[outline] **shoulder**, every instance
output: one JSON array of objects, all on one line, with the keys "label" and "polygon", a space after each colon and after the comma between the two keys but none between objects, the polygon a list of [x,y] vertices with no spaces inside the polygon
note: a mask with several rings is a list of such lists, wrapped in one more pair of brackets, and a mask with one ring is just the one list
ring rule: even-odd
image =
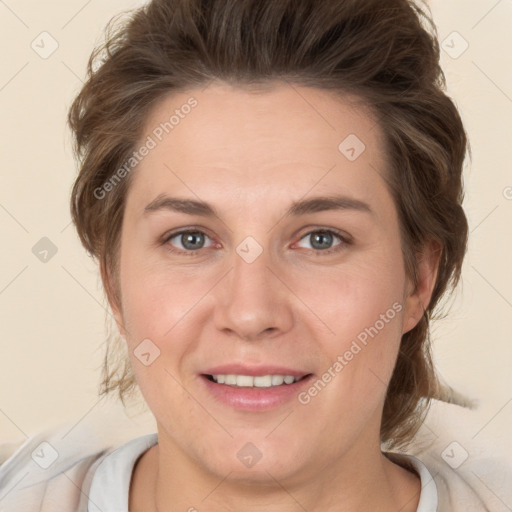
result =
[{"label": "shoulder", "polygon": [[0,512],[7,512],[48,512],[87,511],[87,505],[89,490],[97,470],[108,456],[124,444],[137,437],[153,430],[153,419],[139,416],[132,418],[128,417],[124,408],[120,404],[101,401],[86,416],[59,425],[30,437],[22,443],[8,443],[0,444]]},{"label": "shoulder", "polygon": [[424,424],[405,453],[421,461],[428,470],[436,485],[439,503],[438,511],[465,512],[478,512],[488,510],[508,510],[512,503],[512,463],[506,448],[497,435],[490,437],[483,429],[488,421],[487,414],[455,405],[434,401]]},{"label": "shoulder", "polygon": [[62,437],[65,433],[64,429],[57,428],[31,437],[20,445],[2,445],[0,451],[5,459],[0,466],[0,508],[2,512],[21,511],[28,512],[44,510],[53,510],[52,505],[61,510],[78,510],[81,498],[81,490],[87,479],[87,475],[111,448],[103,444],[101,440],[93,437],[84,439],[79,444],[73,437],[68,441]]}]

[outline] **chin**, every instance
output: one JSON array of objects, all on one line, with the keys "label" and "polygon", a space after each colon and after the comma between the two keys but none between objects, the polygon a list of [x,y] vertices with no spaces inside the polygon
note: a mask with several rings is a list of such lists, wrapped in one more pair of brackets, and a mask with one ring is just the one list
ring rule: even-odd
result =
[{"label": "chin", "polygon": [[268,482],[269,486],[275,486],[276,480],[280,482],[294,480],[305,466],[310,467],[304,460],[304,445],[282,442],[281,438],[275,440],[265,439],[264,435],[258,437],[245,434],[242,440],[241,436],[224,446],[219,445],[215,451],[208,450],[210,457],[201,461],[209,471],[223,478],[229,474],[229,480],[248,485],[261,484]]}]

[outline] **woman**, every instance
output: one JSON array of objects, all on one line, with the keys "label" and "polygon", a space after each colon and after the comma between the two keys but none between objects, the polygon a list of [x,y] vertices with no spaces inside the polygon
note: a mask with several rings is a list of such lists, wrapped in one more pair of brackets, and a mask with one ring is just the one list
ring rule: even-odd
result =
[{"label": "woman", "polygon": [[[118,391],[123,400],[138,385],[156,420],[158,432],[104,453],[96,453],[58,465],[59,486],[49,476],[10,495],[3,505],[24,503],[23,510],[155,511],[172,510],[387,511],[485,510],[483,500],[455,480],[445,487],[432,485],[435,474],[418,458],[392,452],[411,444],[432,398],[448,400],[431,363],[428,338],[429,319],[446,291],[457,284],[466,247],[467,223],[462,207],[462,167],[467,148],[465,132],[453,102],[445,95],[437,41],[428,15],[407,0],[376,1],[248,0],[152,0],[109,36],[105,51],[92,54],[88,78],[69,114],[81,168],[72,193],[72,215],[83,245],[99,262],[104,287],[129,359],[111,350],[106,363],[103,392]],[[3,466],[5,475],[28,454],[26,447]],[[73,486],[61,484],[66,470]]]}]

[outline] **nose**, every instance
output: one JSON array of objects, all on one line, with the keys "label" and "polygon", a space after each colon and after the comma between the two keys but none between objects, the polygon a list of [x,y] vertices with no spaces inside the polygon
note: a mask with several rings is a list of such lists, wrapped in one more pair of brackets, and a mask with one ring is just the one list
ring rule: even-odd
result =
[{"label": "nose", "polygon": [[226,333],[233,334],[246,341],[254,341],[270,337],[274,337],[289,330],[293,326],[292,294],[284,283],[284,277],[276,267],[271,265],[270,259],[264,250],[254,261],[246,260],[237,253],[233,254],[233,265],[231,270],[217,287],[214,319],[216,328]]}]

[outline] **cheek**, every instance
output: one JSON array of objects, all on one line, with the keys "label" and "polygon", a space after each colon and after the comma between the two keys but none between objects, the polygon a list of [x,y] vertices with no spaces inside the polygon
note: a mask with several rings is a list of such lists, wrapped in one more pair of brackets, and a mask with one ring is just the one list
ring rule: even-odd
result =
[{"label": "cheek", "polygon": [[[304,411],[315,417],[327,418],[324,431],[339,433],[341,428],[348,439],[357,437],[357,432],[380,417],[390,379],[395,365],[400,343],[403,308],[398,290],[394,290],[374,280],[363,281],[358,279],[354,286],[347,286],[345,295],[338,297],[336,309],[332,307],[324,312],[324,319],[335,334],[322,336],[319,342],[323,357],[323,364],[315,382],[298,397],[299,402],[305,406]],[[326,293],[322,299],[326,306],[332,303],[333,297]]]},{"label": "cheek", "polygon": [[194,275],[190,269],[182,268],[170,268],[162,258],[154,262],[145,254],[136,250],[131,251],[127,248],[126,252],[121,261],[121,269],[120,273],[123,302],[123,315],[128,332],[128,336],[132,343],[141,338],[151,338],[160,339],[166,337],[174,327],[184,320],[205,294],[205,289],[211,287],[207,273],[200,273],[196,271]]},{"label": "cheek", "polygon": [[[324,335],[319,338],[325,362],[325,379],[334,384],[329,386],[332,400],[338,401],[342,395],[346,405],[352,404],[350,408],[375,407],[383,398],[395,364],[401,339],[404,310],[403,298],[405,279],[399,248],[386,254],[381,253],[357,264],[323,276],[316,275],[315,283],[308,281],[299,292],[306,303],[314,305],[314,309],[326,327]],[[371,398],[364,405],[360,401],[361,397]]]},{"label": "cheek", "polygon": [[135,250],[123,259],[120,272],[123,304],[123,316],[127,332],[126,339],[133,369],[137,382],[146,401],[153,411],[162,411],[172,401],[174,409],[185,411],[192,406],[190,399],[178,382],[181,380],[180,371],[187,354],[194,349],[194,340],[198,338],[194,330],[196,326],[188,320],[195,315],[195,308],[204,293],[204,280],[192,278],[179,271],[171,271],[158,263],[152,262]]},{"label": "cheek", "polygon": [[161,389],[165,388],[167,400],[171,397],[177,407],[190,407],[189,398],[177,382],[183,380],[183,372],[188,376],[190,354],[198,350],[198,342],[201,338],[201,332],[211,313],[204,300],[206,292],[212,288],[215,283],[215,276],[205,272],[193,273],[189,270],[172,268],[160,261],[152,261],[135,250],[125,256],[120,270],[123,304],[123,317],[127,332],[126,339],[134,373],[139,386],[148,404],[156,410],[164,399]]},{"label": "cheek", "polygon": [[364,342],[365,332],[374,326],[386,336],[400,337],[405,281],[405,276],[400,251],[390,248],[387,252],[381,251],[370,252],[359,259],[354,258],[354,262],[303,277],[302,285],[297,281],[295,290],[323,321],[331,336],[324,337],[335,348],[341,348],[358,337]]}]

